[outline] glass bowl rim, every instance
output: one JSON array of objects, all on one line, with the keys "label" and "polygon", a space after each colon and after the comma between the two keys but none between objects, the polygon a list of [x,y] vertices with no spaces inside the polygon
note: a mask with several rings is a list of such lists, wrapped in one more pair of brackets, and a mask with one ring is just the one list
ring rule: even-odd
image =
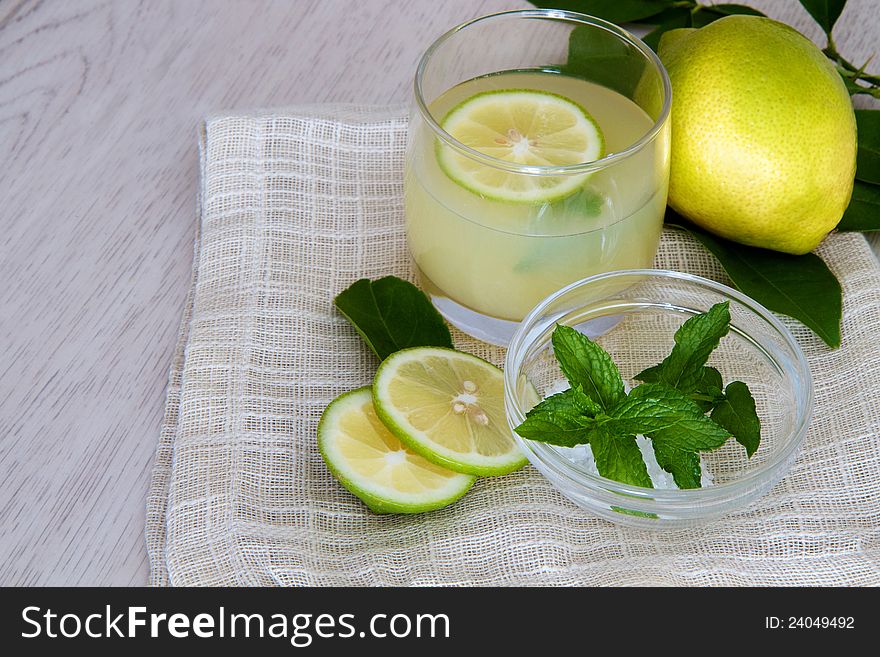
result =
[{"label": "glass bowl rim", "polygon": [[[421,117],[436,135],[448,145],[467,157],[488,166],[513,173],[544,176],[582,174],[601,170],[636,154],[652,142],[669,119],[672,97],[671,83],[666,70],[656,53],[635,36],[613,23],[581,13],[554,9],[522,9],[498,12],[478,17],[457,25],[437,38],[421,56],[414,79],[414,96]],[[489,156],[460,142],[442,128],[428,108],[422,92],[422,80],[428,63],[439,47],[462,30],[481,22],[507,17],[552,19],[572,22],[601,28],[634,47],[651,63],[660,74],[663,88],[664,102],[657,119],[649,130],[636,141],[623,150],[609,154],[595,161],[570,165],[547,166],[521,165]]]},{"label": "glass bowl rim", "polygon": [[[747,489],[757,480],[772,476],[802,445],[812,416],[814,397],[811,373],[805,355],[792,334],[772,312],[750,297],[728,286],[697,275],[665,269],[628,269],[602,273],[579,280],[551,294],[533,308],[520,324],[509,343],[504,365],[504,391],[506,416],[511,429],[523,421],[525,416],[514,393],[519,362],[534,340],[527,340],[535,323],[546,308],[571,292],[602,280],[628,276],[635,276],[676,279],[705,288],[736,301],[775,329],[795,356],[794,367],[801,375],[798,390],[804,400],[793,428],[785,437],[783,446],[766,461],[744,475],[732,481],[696,489],[667,489],[645,488],[611,480],[576,468],[549,445],[523,439],[513,432],[517,440],[557,475],[580,487],[624,495],[644,502],[675,503],[716,502],[727,498],[738,489]],[[511,422],[511,413],[516,423]]]}]

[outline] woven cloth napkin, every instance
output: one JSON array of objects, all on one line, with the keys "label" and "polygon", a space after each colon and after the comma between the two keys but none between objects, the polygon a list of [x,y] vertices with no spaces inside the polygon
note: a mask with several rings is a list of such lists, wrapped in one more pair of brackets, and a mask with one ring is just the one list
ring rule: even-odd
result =
[{"label": "woven cloth napkin", "polygon": [[[700,529],[652,532],[620,527],[591,516],[564,498],[531,466],[501,478],[480,479],[464,499],[441,511],[413,516],[372,514],[330,476],[316,448],[316,425],[325,406],[340,393],[370,383],[378,362],[332,305],[333,297],[357,278],[392,274],[413,279],[404,234],[402,174],[407,122],[400,109],[349,106],[292,109],[282,113],[214,117],[206,122],[202,135],[200,233],[196,243],[192,284],[169,380],[166,412],[149,495],[146,531],[154,585],[878,585],[880,579],[880,267],[861,234],[831,235],[819,251],[842,282],[844,293],[843,347],[832,351],[798,323],[784,319],[807,354],[816,385],[816,410],[801,456],[780,484],[749,508]],[[729,282],[716,261],[686,235],[667,230],[654,264]],[[500,365],[504,352],[455,332],[456,345]]]}]

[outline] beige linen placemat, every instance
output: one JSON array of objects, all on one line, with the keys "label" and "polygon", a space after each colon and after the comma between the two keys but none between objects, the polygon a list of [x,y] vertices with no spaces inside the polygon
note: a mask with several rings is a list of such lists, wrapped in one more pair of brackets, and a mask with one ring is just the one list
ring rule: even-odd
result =
[{"label": "beige linen placemat", "polygon": [[[316,449],[315,429],[322,410],[337,394],[369,383],[378,363],[349,325],[332,307],[333,296],[360,276],[411,275],[403,226],[402,173],[407,121],[400,110],[339,106],[210,118],[202,136],[201,234],[196,247],[193,280],[169,381],[167,408],[149,498],[146,531],[154,584],[199,585],[667,584],[672,585],[880,584],[880,269],[862,235],[832,235],[819,250],[845,286],[843,348],[831,351],[797,322],[785,320],[806,352],[816,381],[816,411],[802,454],[785,480],[750,508],[704,528],[658,533],[623,528],[589,516],[557,493],[531,466],[505,477],[480,480],[464,499],[442,511],[414,516],[374,516],[330,476]],[[715,260],[686,236],[667,230],[655,265],[728,281]],[[500,364],[504,352],[456,333],[456,345]]]}]

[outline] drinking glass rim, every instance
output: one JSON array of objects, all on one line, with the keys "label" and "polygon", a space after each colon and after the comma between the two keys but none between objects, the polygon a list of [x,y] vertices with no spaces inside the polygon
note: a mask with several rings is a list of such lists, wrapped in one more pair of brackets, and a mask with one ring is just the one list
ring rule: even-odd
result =
[{"label": "drinking glass rim", "polygon": [[[565,175],[587,173],[603,169],[636,153],[653,140],[668,119],[670,111],[672,95],[671,85],[666,69],[653,50],[632,34],[616,25],[602,19],[572,11],[552,9],[526,9],[498,12],[478,17],[457,25],[436,39],[423,54],[418,64],[414,80],[414,93],[417,106],[422,117],[436,135],[450,146],[466,156],[492,167],[514,173],[534,175]],[[422,80],[427,64],[437,49],[457,33],[475,24],[493,19],[513,16],[524,18],[553,18],[588,25],[604,29],[637,49],[660,73],[664,95],[664,99],[660,114],[649,130],[626,149],[606,155],[595,161],[570,165],[544,166],[517,164],[487,155],[460,142],[442,128],[428,108],[422,93]]]},{"label": "drinking glass rim", "polygon": [[692,489],[660,489],[646,488],[619,482],[579,470],[560,455],[543,443],[536,443],[534,451],[544,464],[552,468],[557,475],[579,486],[602,489],[634,498],[663,503],[700,500],[704,502],[723,497],[727,491],[746,487],[781,466],[803,442],[812,416],[814,397],[811,373],[803,351],[789,330],[771,311],[754,299],[722,283],[697,275],[665,269],[628,269],[600,273],[572,283],[551,294],[533,308],[523,320],[509,343],[504,365],[505,411],[509,418],[511,409],[518,424],[525,420],[525,414],[515,393],[520,362],[532,341],[529,329],[541,316],[545,309],[572,291],[609,278],[636,276],[675,279],[707,288],[740,304],[769,324],[779,335],[795,356],[796,369],[803,375],[799,387],[804,399],[803,409],[794,426],[787,435],[785,445],[768,460],[736,480],[715,484],[709,487]]}]

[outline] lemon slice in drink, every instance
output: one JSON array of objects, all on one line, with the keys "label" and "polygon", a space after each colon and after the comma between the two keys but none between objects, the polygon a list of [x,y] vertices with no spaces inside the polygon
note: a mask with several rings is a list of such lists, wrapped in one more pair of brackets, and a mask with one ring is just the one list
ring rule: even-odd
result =
[{"label": "lemon slice in drink", "polygon": [[433,510],[449,505],[467,492],[475,481],[475,477],[451,471],[431,463],[407,448],[385,428],[375,413],[370,387],[365,387],[344,394],[333,401],[325,410],[318,427],[318,447],[328,467],[340,483],[378,513],[415,513]]},{"label": "lemon slice in drink", "polygon": [[[441,127],[459,142],[481,153],[513,164],[542,167],[575,165],[595,161],[605,155],[604,137],[595,120],[584,108],[569,99],[557,94],[532,90],[512,89],[489,91],[474,95],[451,110],[442,121]],[[548,175],[525,175],[506,171],[472,159],[449,147],[438,146],[437,155],[440,166],[451,179],[474,193],[496,200],[525,203],[547,202],[565,197],[582,187],[590,174],[556,176]]]},{"label": "lemon slice in drink", "polygon": [[393,353],[380,365],[373,383],[373,398],[379,418],[404,444],[430,461],[456,471],[476,475],[501,475],[522,467],[526,462],[507,425],[503,402],[503,376],[501,370],[477,357],[450,349],[434,347],[417,347]]}]

